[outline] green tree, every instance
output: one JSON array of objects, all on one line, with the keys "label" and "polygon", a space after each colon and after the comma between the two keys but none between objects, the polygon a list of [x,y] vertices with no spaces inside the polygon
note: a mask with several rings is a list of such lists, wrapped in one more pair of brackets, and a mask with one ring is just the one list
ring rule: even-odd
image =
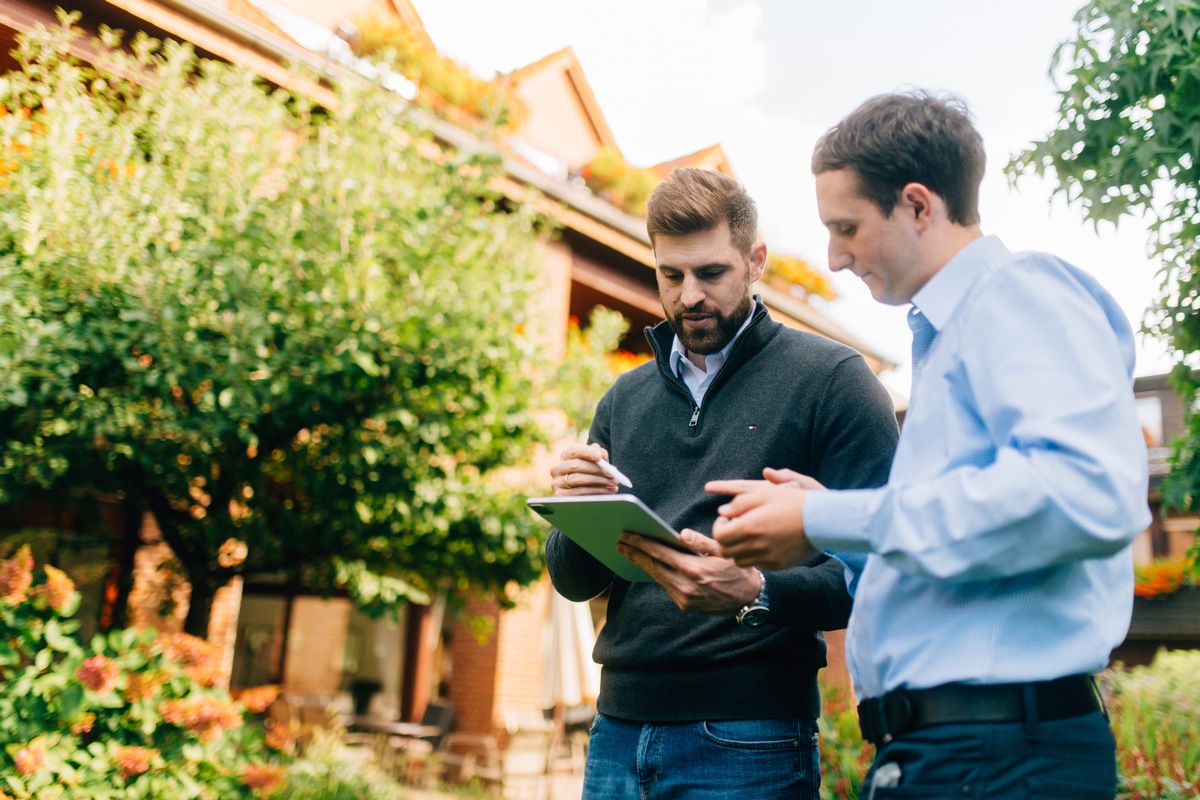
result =
[{"label": "green tree", "polygon": [[280,574],[319,588],[347,586],[365,608],[377,610],[445,586],[489,590],[535,579],[542,569],[540,533],[517,497],[489,477],[522,457],[540,434],[529,412],[534,346],[522,333],[540,221],[490,190],[496,158],[444,151],[408,121],[395,97],[375,88],[342,86],[334,110],[313,110],[300,98],[265,88],[244,69],[198,58],[188,46],[137,37],[124,52],[110,33],[88,66],[68,55],[76,31],[65,22],[62,29],[25,38],[15,53],[21,68],[0,78],[0,309],[0,505],[69,489],[117,490],[151,513],[193,585],[186,630],[204,636],[213,592],[236,571]]},{"label": "green tree", "polygon": [[1151,250],[1161,262],[1159,294],[1148,311],[1143,328],[1167,342],[1177,361],[1172,377],[1188,408],[1188,431],[1175,445],[1171,472],[1163,491],[1164,503],[1182,510],[1200,509],[1200,412],[1195,401],[1200,385],[1200,167],[1200,4],[1194,0],[1092,0],[1076,14],[1076,34],[1055,52],[1052,71],[1064,70],[1067,81],[1060,94],[1057,129],[1013,158],[1006,169],[1012,181],[1030,171],[1055,178],[1058,192],[1080,205],[1089,221],[1115,223],[1125,215],[1141,215],[1149,222]]}]

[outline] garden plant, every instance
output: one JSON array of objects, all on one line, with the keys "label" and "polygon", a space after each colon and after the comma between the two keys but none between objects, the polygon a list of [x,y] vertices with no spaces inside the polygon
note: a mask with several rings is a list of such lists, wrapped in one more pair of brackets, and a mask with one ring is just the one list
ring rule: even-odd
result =
[{"label": "garden plant", "polygon": [[76,638],[79,595],[68,575],[50,564],[37,570],[28,545],[0,564],[0,681],[6,689],[0,696],[0,798],[84,800],[138,800],[156,798],[234,799],[267,796],[282,783],[295,750],[295,731],[285,727],[267,730],[251,721],[276,698],[275,686],[246,690],[235,700],[221,684],[220,656],[204,641],[183,633],[162,635],[153,630],[120,629],[80,642]]}]

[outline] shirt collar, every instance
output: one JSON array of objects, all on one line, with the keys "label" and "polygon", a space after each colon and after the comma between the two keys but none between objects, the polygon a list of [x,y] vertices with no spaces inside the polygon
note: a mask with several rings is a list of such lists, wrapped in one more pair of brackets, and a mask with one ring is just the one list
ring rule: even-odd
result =
[{"label": "shirt collar", "polygon": [[[705,373],[711,376],[723,365],[730,351],[737,340],[745,330],[754,316],[755,307],[752,303],[750,312],[728,344],[717,352],[706,356]],[[672,342],[671,354],[669,360],[674,372],[677,376],[682,374],[681,365],[681,359],[691,364],[687,357],[687,352],[676,334]]]},{"label": "shirt collar", "polygon": [[997,236],[984,236],[974,240],[961,250],[936,273],[913,297],[912,304],[926,319],[935,330],[941,330],[974,284],[990,265],[1001,262],[1009,255],[1009,251]]}]

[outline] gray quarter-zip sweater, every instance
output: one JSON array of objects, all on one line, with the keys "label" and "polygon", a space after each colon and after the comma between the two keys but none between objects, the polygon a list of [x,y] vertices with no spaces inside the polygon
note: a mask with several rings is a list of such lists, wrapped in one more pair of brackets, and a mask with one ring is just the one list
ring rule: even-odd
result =
[{"label": "gray quarter-zip sweater", "polygon": [[[657,358],[620,376],[599,402],[589,436],[633,482],[632,492],[678,530],[687,527],[708,534],[723,498],[704,493],[705,481],[728,478],[761,479],[763,467],[790,468],[813,477],[829,488],[870,488],[886,483],[898,432],[890,399],[859,353],[823,337],[787,328],[771,319],[761,302],[755,303],[750,324],[738,339],[699,407],[668,364],[673,334],[666,322],[645,330]],[[766,573],[770,615],[767,624],[753,629],[736,623],[733,617],[682,612],[657,583],[630,583],[619,578],[555,529],[546,545],[548,569],[556,590],[573,601],[588,600],[611,587],[606,617],[593,655],[603,668],[598,711],[626,720],[665,722],[717,719],[817,718],[821,710],[816,673],[826,663],[823,631],[846,627],[851,605],[840,562],[822,556],[810,564]]]}]

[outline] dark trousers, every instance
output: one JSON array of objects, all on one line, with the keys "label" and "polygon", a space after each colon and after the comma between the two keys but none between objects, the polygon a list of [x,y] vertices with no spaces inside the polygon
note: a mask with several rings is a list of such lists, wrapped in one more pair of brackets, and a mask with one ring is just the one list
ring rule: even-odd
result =
[{"label": "dark trousers", "polygon": [[1116,793],[1115,742],[1107,719],[1100,711],[1077,717],[1050,721],[1031,721],[1006,724],[959,724],[931,726],[902,734],[880,746],[861,793],[862,800],[888,800],[892,798],[917,798],[933,800],[1113,800]]}]

